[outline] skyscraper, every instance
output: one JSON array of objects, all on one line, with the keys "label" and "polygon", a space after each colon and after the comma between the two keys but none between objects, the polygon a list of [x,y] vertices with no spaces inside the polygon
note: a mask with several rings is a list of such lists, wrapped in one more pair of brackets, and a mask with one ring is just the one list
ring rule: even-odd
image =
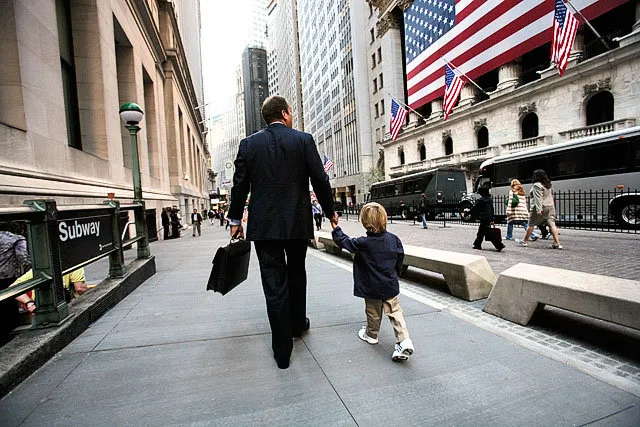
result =
[{"label": "skyscraper", "polygon": [[322,2],[310,0],[298,0],[298,16],[300,43],[300,54],[305,130],[315,137],[321,157],[325,154],[335,163],[329,173],[336,198],[346,204],[364,201],[365,174],[371,169],[372,140],[370,136],[369,99],[366,84],[358,73],[354,73],[354,59],[362,63],[359,57],[354,58],[354,52],[360,55],[366,55],[366,46],[363,50],[359,45],[365,41],[360,33],[364,23],[360,22],[363,13],[358,13],[359,8],[365,8],[364,2],[357,1],[353,4],[348,0],[329,0]]},{"label": "skyscraper", "polygon": [[242,73],[244,100],[245,134],[250,135],[264,128],[265,124],[261,113],[262,104],[268,95],[267,66],[267,57],[266,52],[263,48],[247,47],[244,51],[242,57]]},{"label": "skyscraper", "polygon": [[270,0],[267,8],[268,18],[268,36],[267,50],[269,82],[269,95],[276,94],[285,97],[291,106],[293,117],[293,128],[304,129],[303,122],[302,95],[300,68],[300,60],[297,5],[295,0]]}]

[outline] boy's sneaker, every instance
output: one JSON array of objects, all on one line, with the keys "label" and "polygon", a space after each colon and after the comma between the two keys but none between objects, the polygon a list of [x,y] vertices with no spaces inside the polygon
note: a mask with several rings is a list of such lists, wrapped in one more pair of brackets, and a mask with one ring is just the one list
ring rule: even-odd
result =
[{"label": "boy's sneaker", "polygon": [[409,337],[401,342],[395,345],[395,349],[392,355],[392,361],[404,361],[408,359],[414,352],[414,347],[413,343]]},{"label": "boy's sneaker", "polygon": [[362,340],[372,345],[379,343],[377,338],[373,338],[367,335],[366,332],[366,326],[363,326],[358,332],[358,337]]},{"label": "boy's sneaker", "polygon": [[535,235],[532,234],[530,237],[530,239],[532,242],[536,242],[534,241],[538,240],[539,237]]},{"label": "boy's sneaker", "polygon": [[562,245],[558,244],[554,244],[556,243],[553,244],[548,247],[551,249],[557,249],[561,250],[563,249]]},{"label": "boy's sneaker", "polygon": [[519,243],[520,246],[524,247],[528,247],[527,241],[526,243],[524,240],[520,240]]}]

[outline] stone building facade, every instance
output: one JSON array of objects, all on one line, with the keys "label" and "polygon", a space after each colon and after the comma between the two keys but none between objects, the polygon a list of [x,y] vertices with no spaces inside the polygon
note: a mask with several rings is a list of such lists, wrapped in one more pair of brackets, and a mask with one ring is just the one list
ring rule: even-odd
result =
[{"label": "stone building facade", "polygon": [[[26,199],[52,198],[63,204],[101,203],[112,192],[119,201],[127,202],[133,199],[130,141],[118,114],[120,104],[130,101],[138,103],[145,112],[138,137],[143,196],[149,209],[167,206],[180,206],[183,214],[195,207],[201,208],[206,203],[206,156],[208,151],[203,143],[202,128],[196,88],[202,88],[202,81],[195,81],[186,58],[173,3],[166,0],[45,0],[36,2],[28,0],[7,0],[2,2],[0,21],[2,27],[0,95],[0,206],[19,205]],[[199,7],[199,2],[183,3],[183,8]]]},{"label": "stone building facade", "polygon": [[[461,167],[466,170],[469,190],[481,163],[494,156],[560,142],[577,137],[602,133],[640,124],[640,109],[637,102],[640,86],[640,1],[632,0],[591,21],[612,48],[608,50],[582,24],[573,47],[568,67],[562,78],[549,64],[550,43],[542,46],[515,61],[502,66],[478,80],[488,94],[482,94],[471,84],[465,84],[458,104],[445,122],[442,117],[442,98],[436,99],[419,111],[423,117],[410,112],[408,122],[396,141],[392,141],[388,132],[383,138],[385,179],[438,167]],[[378,30],[386,27],[402,29],[401,13],[412,1],[372,0],[370,3],[378,13]],[[397,35],[388,30],[377,33],[383,45],[385,38],[396,39]],[[396,67],[396,72],[400,71],[401,64]]]}]

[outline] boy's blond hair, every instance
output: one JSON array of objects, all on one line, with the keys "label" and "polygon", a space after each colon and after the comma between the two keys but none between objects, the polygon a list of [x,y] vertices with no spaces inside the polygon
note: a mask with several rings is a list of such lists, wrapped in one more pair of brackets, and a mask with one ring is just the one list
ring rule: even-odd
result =
[{"label": "boy's blond hair", "polygon": [[361,222],[367,231],[377,233],[386,231],[387,215],[386,211],[383,206],[375,202],[370,202],[363,206],[360,213]]}]

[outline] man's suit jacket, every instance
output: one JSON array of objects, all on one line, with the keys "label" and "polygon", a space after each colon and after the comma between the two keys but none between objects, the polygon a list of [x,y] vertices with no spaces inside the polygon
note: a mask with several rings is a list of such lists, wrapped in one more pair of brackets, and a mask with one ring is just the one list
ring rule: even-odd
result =
[{"label": "man's suit jacket", "polygon": [[330,219],[333,215],[333,200],[328,176],[325,172],[312,136],[306,133],[291,129],[280,123],[271,123],[267,128],[248,137],[241,141],[235,163],[234,183],[231,193],[231,203],[227,218],[241,220],[247,195],[251,192],[245,236],[247,240],[310,239],[314,236],[311,210],[309,183],[310,178],[317,199]]}]

